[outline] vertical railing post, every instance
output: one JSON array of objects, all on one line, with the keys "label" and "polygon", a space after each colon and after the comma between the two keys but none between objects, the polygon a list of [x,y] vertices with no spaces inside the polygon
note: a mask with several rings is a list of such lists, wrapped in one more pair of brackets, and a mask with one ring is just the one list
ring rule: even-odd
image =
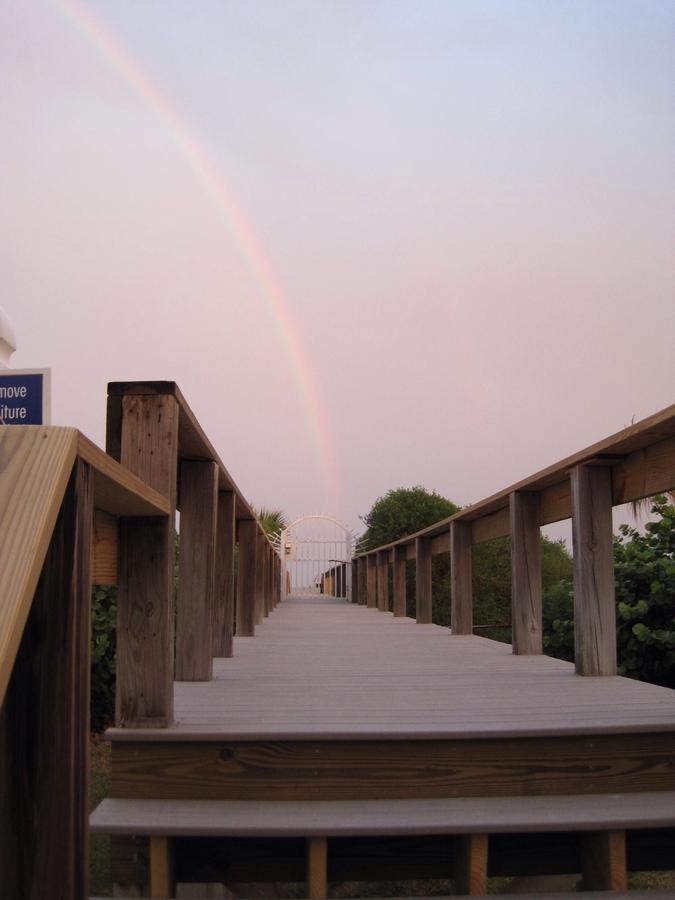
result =
[{"label": "vertical railing post", "polygon": [[351,563],[351,602],[355,604],[359,604],[359,592],[358,569],[358,560],[354,559]]},{"label": "vertical railing post", "polygon": [[221,491],[218,496],[218,509],[216,559],[216,581],[214,615],[214,656],[228,658],[233,656],[234,610],[234,554],[236,539],[236,521],[235,517],[236,497],[234,491]]},{"label": "vertical railing post", "polygon": [[377,555],[371,552],[367,557],[367,604],[368,608],[377,608]]},{"label": "vertical railing post", "polygon": [[407,550],[406,545],[395,545],[393,549],[393,613],[395,617],[402,617],[406,616],[406,572]]},{"label": "vertical railing post", "polygon": [[255,624],[260,625],[264,619],[264,602],[265,580],[265,561],[266,541],[263,533],[257,530],[256,537],[256,575],[255,598]]},{"label": "vertical railing post", "polygon": [[542,592],[541,569],[540,504],[538,492],[517,491],[510,494],[511,567],[512,575],[512,653],[517,654],[541,654],[543,650],[542,625]]},{"label": "vertical railing post", "polygon": [[88,794],[89,746],[91,559],[94,483],[90,466],[78,459],[74,465],[47,552],[0,712],[0,892],[3,898],[37,898],[41,900],[85,900],[88,896],[89,799]]},{"label": "vertical railing post", "polygon": [[255,631],[256,575],[257,524],[254,519],[240,519],[237,524],[238,546],[239,553],[238,564],[236,608],[236,635],[246,637],[254,636]]},{"label": "vertical railing post", "polygon": [[416,562],[416,623],[421,624],[430,624],[432,620],[432,564],[431,539],[427,537],[419,537],[415,539]]},{"label": "vertical railing post", "polygon": [[617,670],[617,648],[612,525],[612,496],[611,473],[609,467],[600,465],[578,465],[571,470],[573,541],[575,655],[576,672],[581,675],[615,675]]},{"label": "vertical railing post", "polygon": [[357,561],[358,565],[357,567],[358,595],[358,601],[359,605],[367,605],[368,596],[367,587],[367,558],[364,556],[360,556]]},{"label": "vertical railing post", "polygon": [[213,673],[213,634],[217,519],[218,507],[218,465],[210,461],[183,461],[180,466],[180,558],[178,584],[176,625],[176,681],[209,681]]},{"label": "vertical railing post", "polygon": [[173,719],[174,611],[175,513],[177,478],[179,410],[176,398],[170,394],[126,394],[108,396],[107,451],[148,484],[169,499],[171,516],[142,519],[120,519],[119,530],[120,563],[117,612],[116,721],[118,725],[128,727],[160,727],[169,725]]},{"label": "vertical railing post", "polygon": [[389,611],[389,550],[380,550],[377,554],[377,607],[378,611]]},{"label": "vertical railing post", "polygon": [[473,630],[472,587],[472,545],[471,522],[456,520],[450,523],[451,604],[451,631],[453,635],[471,635]]}]

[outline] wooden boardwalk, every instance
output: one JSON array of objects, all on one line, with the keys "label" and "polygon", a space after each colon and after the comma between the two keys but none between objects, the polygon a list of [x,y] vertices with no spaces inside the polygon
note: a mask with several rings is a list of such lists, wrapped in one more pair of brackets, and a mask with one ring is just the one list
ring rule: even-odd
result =
[{"label": "wooden boardwalk", "polygon": [[620,677],[579,678],[572,664],[540,655],[514,656],[509,645],[474,636],[452,636],[446,627],[416,624],[414,620],[324,597],[290,597],[257,629],[255,639],[237,638],[233,658],[215,660],[212,682],[175,682],[175,724],[167,729],[113,729],[108,734],[114,738],[152,740],[153,733],[161,741],[184,740],[191,735],[207,740],[397,739],[470,738],[675,731],[675,696],[671,690]]}]

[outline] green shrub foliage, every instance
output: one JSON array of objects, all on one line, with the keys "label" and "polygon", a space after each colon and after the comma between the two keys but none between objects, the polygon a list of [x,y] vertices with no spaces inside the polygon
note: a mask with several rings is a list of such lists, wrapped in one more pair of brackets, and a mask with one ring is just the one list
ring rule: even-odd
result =
[{"label": "green shrub foliage", "polygon": [[116,586],[98,586],[93,587],[92,598],[91,646],[91,731],[100,733],[114,720],[117,593]]}]

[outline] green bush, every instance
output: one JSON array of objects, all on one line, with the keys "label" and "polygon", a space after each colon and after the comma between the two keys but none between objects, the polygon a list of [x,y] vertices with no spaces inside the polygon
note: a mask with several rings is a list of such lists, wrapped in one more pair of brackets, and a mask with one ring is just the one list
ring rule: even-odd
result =
[{"label": "green bush", "polygon": [[114,720],[115,690],[116,625],[117,603],[117,589],[113,586],[102,586],[96,585],[92,592],[91,629],[91,731],[100,733]]}]

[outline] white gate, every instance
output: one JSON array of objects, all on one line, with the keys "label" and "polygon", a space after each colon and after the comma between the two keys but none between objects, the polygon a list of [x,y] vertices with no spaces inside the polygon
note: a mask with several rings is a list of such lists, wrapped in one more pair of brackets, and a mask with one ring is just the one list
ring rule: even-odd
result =
[{"label": "white gate", "polygon": [[317,514],[301,516],[281,533],[280,546],[282,558],[285,565],[284,582],[290,594],[322,594],[351,599],[351,564],[354,536],[350,530],[332,517]]}]

